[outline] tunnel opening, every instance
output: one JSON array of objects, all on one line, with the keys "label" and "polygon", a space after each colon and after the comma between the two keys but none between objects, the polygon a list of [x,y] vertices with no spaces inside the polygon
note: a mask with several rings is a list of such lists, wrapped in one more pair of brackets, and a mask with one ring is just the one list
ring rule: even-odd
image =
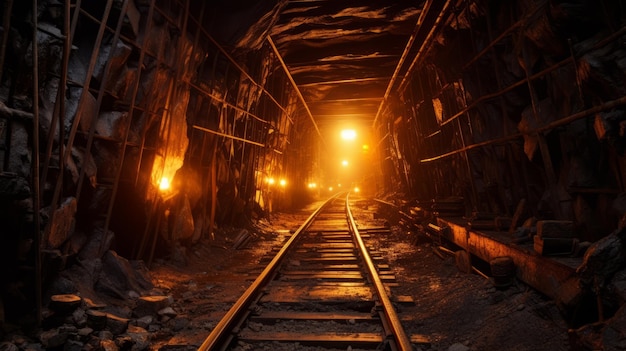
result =
[{"label": "tunnel opening", "polygon": [[[0,12],[0,219],[3,274],[0,278],[5,320],[15,322],[25,315],[41,321],[42,305],[52,292],[74,292],[85,284],[92,298],[102,294],[115,300],[125,300],[123,288],[105,289],[110,281],[99,272],[123,271],[130,277],[125,287],[143,287],[127,268],[171,258],[184,265],[197,247],[216,247],[215,237],[238,241],[257,237],[255,225],[271,223],[274,214],[304,207],[345,190],[391,202],[415,224],[409,232],[424,232],[428,224],[438,228],[434,236],[466,251],[483,266],[496,256],[509,255],[520,270],[517,278],[554,300],[575,329],[599,321],[606,331],[624,315],[624,200],[625,76],[624,23],[626,8],[620,1],[509,1],[399,1],[383,5],[368,1],[340,4],[322,0],[214,3],[193,0],[123,1],[111,0],[96,2],[38,0],[31,4],[7,0]],[[341,139],[341,130],[354,129],[354,138]],[[88,270],[95,281],[80,282]]]}]

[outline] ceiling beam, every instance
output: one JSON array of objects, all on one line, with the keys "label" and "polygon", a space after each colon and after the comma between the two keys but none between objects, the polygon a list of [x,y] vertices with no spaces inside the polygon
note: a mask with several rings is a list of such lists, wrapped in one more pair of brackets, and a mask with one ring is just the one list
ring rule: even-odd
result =
[{"label": "ceiling beam", "polygon": [[283,59],[274,43],[268,34],[267,40],[272,48],[280,63],[294,90],[298,96],[302,103],[313,125],[324,145],[327,145],[321,133],[310,109],[307,103],[299,89]]},{"label": "ceiling beam", "polygon": [[298,85],[301,87],[309,87],[323,85],[330,85],[343,84],[356,83],[369,82],[384,81],[388,81],[391,77],[371,77],[369,78],[363,78],[345,79],[341,80],[325,81],[314,82]]}]

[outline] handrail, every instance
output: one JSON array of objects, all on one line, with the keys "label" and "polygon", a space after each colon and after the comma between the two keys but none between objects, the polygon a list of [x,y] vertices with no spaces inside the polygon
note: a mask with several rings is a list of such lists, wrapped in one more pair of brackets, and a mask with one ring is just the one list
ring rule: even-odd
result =
[{"label": "handrail", "polygon": [[375,266],[359,232],[355,221],[349,206],[349,193],[346,197],[346,214],[350,228],[357,242],[361,254],[366,263],[366,267],[369,275],[375,287],[376,293],[383,308],[384,313],[388,321],[395,338],[396,343],[399,350],[410,351],[414,349],[402,326],[399,318],[396,313],[394,308],[387,294],[384,286],[378,274]]},{"label": "handrail", "polygon": [[224,339],[239,316],[246,310],[265,283],[271,278],[293,243],[312,223],[314,219],[321,211],[342,193],[339,193],[330,198],[315,211],[311,214],[298,230],[297,229],[287,242],[252,284],[248,288],[231,308],[219,322],[202,344],[198,349],[200,351],[205,351],[215,350],[215,346],[219,345]]}]

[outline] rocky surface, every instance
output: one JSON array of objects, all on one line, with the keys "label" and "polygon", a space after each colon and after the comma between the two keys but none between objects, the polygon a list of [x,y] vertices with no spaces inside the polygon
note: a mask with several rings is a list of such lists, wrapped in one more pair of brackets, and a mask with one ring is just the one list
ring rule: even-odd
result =
[{"label": "rocky surface", "polygon": [[[311,207],[296,212],[273,214],[270,222],[261,220],[248,230],[235,229],[222,231],[211,240],[204,240],[185,250],[175,250],[173,256],[156,261],[148,272],[140,263],[129,261],[110,251],[97,262],[82,262],[82,268],[67,272],[55,285],[56,292],[65,294],[50,296],[52,302],[44,310],[42,328],[26,331],[15,326],[4,324],[1,350],[195,350],[263,267],[258,264],[276,246],[281,245],[312,211]],[[496,288],[491,280],[476,274],[463,273],[457,268],[455,257],[441,252],[426,237],[394,225],[389,236],[372,236],[366,244],[383,252],[387,262],[393,267],[399,285],[390,291],[398,298],[414,300],[413,304],[402,303],[396,306],[408,334],[418,334],[428,338],[430,345],[420,345],[421,350],[586,350],[595,347],[618,345],[622,342],[624,309],[620,309],[603,323],[597,323],[572,330],[554,302],[517,281],[505,288]],[[355,211],[360,226],[383,226],[393,222],[377,214],[371,203],[360,202]],[[623,272],[615,275],[606,288],[624,302],[624,276]],[[72,275],[80,281],[72,282]]]}]

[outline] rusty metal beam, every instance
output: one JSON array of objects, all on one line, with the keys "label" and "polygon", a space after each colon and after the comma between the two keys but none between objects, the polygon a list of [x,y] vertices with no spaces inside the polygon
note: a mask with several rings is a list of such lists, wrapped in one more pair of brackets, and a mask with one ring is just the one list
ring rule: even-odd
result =
[{"label": "rusty metal beam", "polygon": [[371,257],[367,248],[360,234],[349,205],[349,193],[346,197],[346,214],[353,236],[357,242],[359,248],[360,254],[363,258],[366,264],[368,275],[374,286],[378,297],[379,302],[382,306],[388,321],[399,350],[407,351],[414,350],[410,339],[406,334],[399,318],[387,293],[384,285],[378,273],[377,268]]},{"label": "rusty metal beam", "polygon": [[[565,125],[590,115],[623,105],[626,105],[626,96],[623,97],[603,103],[603,104],[573,114],[547,124],[530,131],[526,134],[536,134],[548,131],[555,128]],[[427,163],[441,159],[466,151],[488,145],[502,143],[517,139],[523,137],[524,133],[516,133],[511,135],[503,137],[469,145],[461,149],[459,149],[443,154],[430,158],[420,160],[421,163]]]},{"label": "rusty metal beam", "polygon": [[[299,87],[307,87],[323,85],[331,85],[351,83],[371,82],[380,81],[386,81],[392,78],[390,77],[372,77],[368,78],[360,78],[348,79],[329,81],[323,81],[311,83],[304,84],[300,84]],[[380,98],[377,99],[380,100]]]},{"label": "rusty metal beam", "polygon": [[425,4],[419,17],[414,30],[409,39],[400,58],[393,74],[390,80],[385,93],[381,102],[379,106],[372,125],[375,126],[378,119],[382,113],[383,107],[387,100],[389,96],[397,78],[399,77],[400,71],[404,63],[407,58],[412,47],[416,39],[418,33],[430,8],[433,3],[433,0],[428,0]]},{"label": "rusty metal beam", "polygon": [[324,145],[327,145],[322,135],[307,103],[298,87],[282,57],[273,41],[270,36],[267,36],[267,41],[271,46],[284,71],[293,87],[294,90],[298,96],[302,103],[313,125]]},{"label": "rusty metal beam", "polygon": [[419,50],[412,61],[403,78],[399,85],[398,90],[403,90],[405,85],[410,77],[412,72],[421,59],[425,56],[428,49],[433,40],[434,36],[439,29],[439,28],[443,23],[443,19],[446,14],[452,0],[447,0],[444,4],[439,13],[434,23],[430,29]]},{"label": "rusty metal beam", "polygon": [[39,164],[40,155],[39,154],[39,71],[38,48],[38,34],[37,30],[38,20],[38,0],[32,0],[33,15],[32,18],[33,23],[32,44],[33,104],[32,145],[32,170],[33,174],[31,176],[32,180],[33,222],[35,250],[35,286],[36,312],[38,326],[42,321],[42,299],[43,291],[42,260],[41,253],[43,240],[40,227],[40,203]]}]

